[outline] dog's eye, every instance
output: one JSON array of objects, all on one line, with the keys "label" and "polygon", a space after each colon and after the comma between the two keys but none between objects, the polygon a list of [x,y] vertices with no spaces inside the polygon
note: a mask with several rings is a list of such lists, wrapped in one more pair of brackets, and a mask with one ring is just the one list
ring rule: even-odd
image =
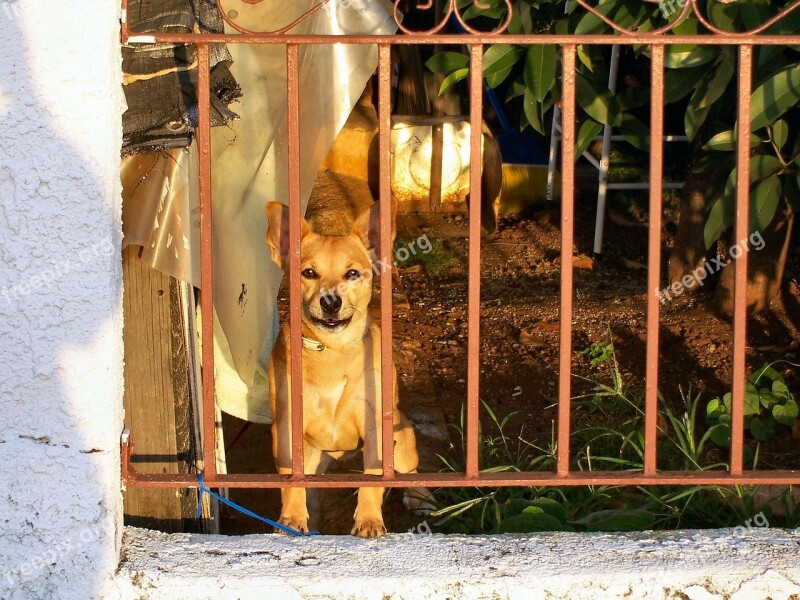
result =
[{"label": "dog's eye", "polygon": [[362,272],[355,269],[349,269],[345,274],[345,278],[349,280],[354,280],[358,279],[362,277]]},{"label": "dog's eye", "polygon": [[309,279],[316,279],[317,277],[317,273],[313,269],[309,268],[302,270],[301,276],[304,278]]}]

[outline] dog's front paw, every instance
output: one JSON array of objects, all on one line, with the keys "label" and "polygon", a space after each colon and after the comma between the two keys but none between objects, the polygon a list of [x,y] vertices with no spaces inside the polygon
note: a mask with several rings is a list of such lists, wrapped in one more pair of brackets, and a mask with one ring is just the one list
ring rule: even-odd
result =
[{"label": "dog's front paw", "polygon": [[355,524],[351,532],[352,535],[363,538],[375,538],[384,536],[387,532],[386,528],[381,517],[372,519],[356,520]]},{"label": "dog's front paw", "polygon": [[[307,534],[309,530],[307,519],[293,516],[281,516],[278,521],[280,524],[292,529],[303,534]],[[291,535],[284,531],[276,528],[277,532],[287,535]]]}]

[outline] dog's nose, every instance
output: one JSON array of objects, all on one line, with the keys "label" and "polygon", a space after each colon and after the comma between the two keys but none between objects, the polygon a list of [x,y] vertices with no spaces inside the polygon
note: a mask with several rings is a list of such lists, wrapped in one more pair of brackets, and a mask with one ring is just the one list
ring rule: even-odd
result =
[{"label": "dog's nose", "polygon": [[342,305],[342,298],[334,294],[335,295],[330,295],[324,294],[320,299],[320,305],[324,313],[331,315],[334,315],[338,312]]}]

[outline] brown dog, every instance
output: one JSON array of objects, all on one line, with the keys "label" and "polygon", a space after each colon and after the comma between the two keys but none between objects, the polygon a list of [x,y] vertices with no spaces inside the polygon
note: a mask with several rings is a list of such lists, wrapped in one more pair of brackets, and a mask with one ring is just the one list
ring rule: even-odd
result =
[{"label": "brown dog", "polygon": [[[341,211],[331,217],[330,212],[309,210],[309,222],[302,221],[301,261],[303,350],[302,355],[304,469],[306,474],[323,474],[332,461],[355,452],[363,445],[364,474],[382,474],[380,325],[371,321],[368,311],[372,288],[372,264],[368,250],[377,247],[378,213],[376,205],[353,222]],[[270,399],[273,417],[273,451],[278,473],[291,474],[291,364],[289,326],[284,323],[271,356],[270,372]],[[351,534],[361,537],[379,537],[386,533],[382,515],[383,487],[361,487]],[[416,472],[418,461],[414,431],[410,423],[398,409],[397,376],[393,366],[395,467],[398,473]],[[269,225],[267,240],[273,260],[281,267],[285,266],[288,249],[288,208],[273,201],[266,206]],[[309,514],[305,488],[283,488],[280,523],[303,532],[309,531]],[[406,506],[419,509],[426,490],[416,490],[414,495],[406,494]]]}]

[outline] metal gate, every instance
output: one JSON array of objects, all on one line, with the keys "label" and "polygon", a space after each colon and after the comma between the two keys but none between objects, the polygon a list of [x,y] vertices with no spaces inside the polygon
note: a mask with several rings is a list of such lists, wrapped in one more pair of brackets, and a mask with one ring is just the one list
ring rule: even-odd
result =
[{"label": "metal gate", "polygon": [[[218,474],[215,469],[214,346],[207,342],[202,348],[204,481],[208,487],[267,488],[296,487],[528,486],[752,484],[800,484],[800,470],[752,471],[743,469],[745,371],[747,254],[740,255],[735,264],[731,446],[729,470],[665,471],[657,469],[657,409],[661,256],[661,186],[650,185],[644,454],[644,469],[640,471],[570,471],[571,356],[572,352],[574,205],[576,117],[576,50],[578,45],[646,45],[651,49],[650,182],[663,181],[664,97],[665,47],[676,44],[721,45],[736,46],[738,54],[738,120],[735,239],[748,237],[750,163],[749,139],[754,45],[800,45],[800,35],[766,35],[762,33],[800,6],[800,0],[751,31],[731,34],[716,27],[705,17],[696,0],[676,0],[681,12],[671,25],[645,33],[625,30],[584,0],[575,1],[611,27],[618,35],[506,35],[512,14],[512,2],[507,0],[507,20],[492,32],[477,31],[462,18],[455,0],[446,0],[446,19],[429,31],[413,32],[402,25],[396,0],[393,14],[402,34],[394,36],[347,35],[327,36],[290,35],[288,31],[332,0],[325,0],[288,26],[273,32],[248,32],[223,16],[239,34],[142,35],[129,31],[123,2],[122,42],[127,44],[170,43],[196,44],[198,50],[199,78],[199,126],[196,133],[200,156],[202,305],[212,306],[213,291],[212,264],[209,44],[278,44],[286,47],[288,81],[290,258],[289,262],[292,380],[301,381],[300,175],[299,158],[299,48],[307,44],[370,44],[379,47],[380,214],[390,215],[391,46],[401,44],[469,45],[471,62],[470,93],[471,156],[480,155],[483,103],[482,82],[484,46],[501,41],[510,44],[556,44],[561,48],[563,148],[562,156],[560,326],[557,446],[556,472],[482,473],[479,463],[479,426],[481,161],[471,161],[470,176],[468,327],[468,373],[466,407],[466,467],[464,473],[398,474],[393,467],[392,346],[392,293],[381,293],[382,411],[383,476],[357,474],[305,475],[303,471],[302,385],[292,386],[292,476],[272,474]],[[122,478],[127,485],[158,487],[197,487],[199,481],[191,475],[137,474],[131,465],[132,445],[122,443]],[[702,35],[667,35],[690,10],[711,33]],[[381,218],[381,256],[392,256],[389,219]],[[466,35],[438,34],[452,15],[467,31]],[[203,340],[213,340],[212,310],[204,310],[202,326]],[[391,270],[381,270],[381,289],[391,289]],[[434,0],[428,0],[417,9],[431,10]]]}]

